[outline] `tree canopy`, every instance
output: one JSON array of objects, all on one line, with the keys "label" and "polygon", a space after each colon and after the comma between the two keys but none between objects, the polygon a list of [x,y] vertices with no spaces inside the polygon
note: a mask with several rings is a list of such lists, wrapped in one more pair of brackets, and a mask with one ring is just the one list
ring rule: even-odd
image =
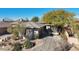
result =
[{"label": "tree canopy", "polygon": [[61,24],[59,25],[63,24],[67,24],[71,22],[71,19],[72,21],[74,16],[76,16],[72,13],[64,10],[53,10],[55,11],[50,11],[43,15],[45,16],[42,17],[42,21],[44,21],[46,23],[52,24],[56,25],[56,24],[58,25]]},{"label": "tree canopy", "polygon": [[40,21],[39,20],[39,17],[35,17],[37,16],[33,17],[31,21],[36,22]]}]

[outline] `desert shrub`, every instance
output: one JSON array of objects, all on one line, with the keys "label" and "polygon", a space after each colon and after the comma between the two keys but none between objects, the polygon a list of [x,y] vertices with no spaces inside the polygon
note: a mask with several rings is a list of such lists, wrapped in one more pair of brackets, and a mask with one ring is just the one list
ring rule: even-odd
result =
[{"label": "desert shrub", "polygon": [[31,40],[26,40],[23,45],[24,48],[29,49],[27,48],[32,48],[35,44],[31,42],[29,41]]},{"label": "desert shrub", "polygon": [[19,43],[15,43],[13,49],[11,50],[16,51],[21,51],[22,49],[22,45]]},{"label": "desert shrub", "polygon": [[14,35],[13,36],[12,34],[11,39],[16,40],[18,40],[20,38]]},{"label": "desert shrub", "polygon": [[79,41],[79,31],[76,32],[77,35],[75,35],[76,39],[77,37]]},{"label": "desert shrub", "polygon": [[24,42],[24,46],[26,49],[31,48],[31,44],[29,40],[27,40]]}]

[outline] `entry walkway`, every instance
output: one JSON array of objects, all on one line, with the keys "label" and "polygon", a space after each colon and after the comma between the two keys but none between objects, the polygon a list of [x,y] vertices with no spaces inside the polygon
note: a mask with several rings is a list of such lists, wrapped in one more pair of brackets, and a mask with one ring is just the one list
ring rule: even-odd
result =
[{"label": "entry walkway", "polygon": [[72,51],[79,51],[79,40],[77,38],[73,37],[69,37],[68,39],[68,43],[73,44],[73,47],[69,50]]},{"label": "entry walkway", "polygon": [[66,30],[65,33],[65,34],[67,38],[68,43],[72,45],[72,49],[71,47],[70,51],[79,51],[79,42],[78,38],[74,37],[69,37],[68,33],[67,32]]},{"label": "entry walkway", "polygon": [[68,37],[68,43],[73,44],[79,44],[79,40],[77,38],[73,37]]}]

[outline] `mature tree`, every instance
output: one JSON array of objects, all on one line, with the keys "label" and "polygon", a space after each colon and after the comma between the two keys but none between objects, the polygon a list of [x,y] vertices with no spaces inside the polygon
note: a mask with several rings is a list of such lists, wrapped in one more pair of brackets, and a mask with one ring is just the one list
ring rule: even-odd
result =
[{"label": "mature tree", "polygon": [[[66,25],[70,27],[70,32],[72,35],[75,29],[74,20],[74,16],[76,16],[72,13],[64,10],[53,10],[55,11],[50,11],[43,15],[45,16],[42,17],[42,21],[46,22],[44,23],[48,23],[54,25],[55,25],[56,29],[56,32],[57,30],[60,34],[64,33],[63,34],[65,33],[64,28],[65,24]],[[57,27],[56,28],[56,26],[57,26]],[[63,35],[63,37],[64,37],[64,36]]]},{"label": "mature tree", "polygon": [[50,24],[55,24],[53,25],[57,24],[57,25],[61,24],[59,25],[64,24],[68,24],[73,20],[74,14],[70,12],[63,10],[56,10],[52,11],[47,12],[49,13],[44,14],[43,18],[42,19],[43,21]]},{"label": "mature tree", "polygon": [[40,21],[39,20],[39,17],[33,17],[31,21],[36,22]]}]

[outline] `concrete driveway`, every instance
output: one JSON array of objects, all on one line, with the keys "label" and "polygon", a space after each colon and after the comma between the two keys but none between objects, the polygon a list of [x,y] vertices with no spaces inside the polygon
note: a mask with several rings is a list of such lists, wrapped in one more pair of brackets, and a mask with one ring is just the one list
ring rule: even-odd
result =
[{"label": "concrete driveway", "polygon": [[42,43],[43,41],[42,45],[40,42],[40,45],[38,45],[31,49],[33,51],[63,51],[67,49],[65,48],[67,48],[69,44],[62,39],[61,36],[50,36],[46,37],[42,39],[39,40],[43,40]]}]

